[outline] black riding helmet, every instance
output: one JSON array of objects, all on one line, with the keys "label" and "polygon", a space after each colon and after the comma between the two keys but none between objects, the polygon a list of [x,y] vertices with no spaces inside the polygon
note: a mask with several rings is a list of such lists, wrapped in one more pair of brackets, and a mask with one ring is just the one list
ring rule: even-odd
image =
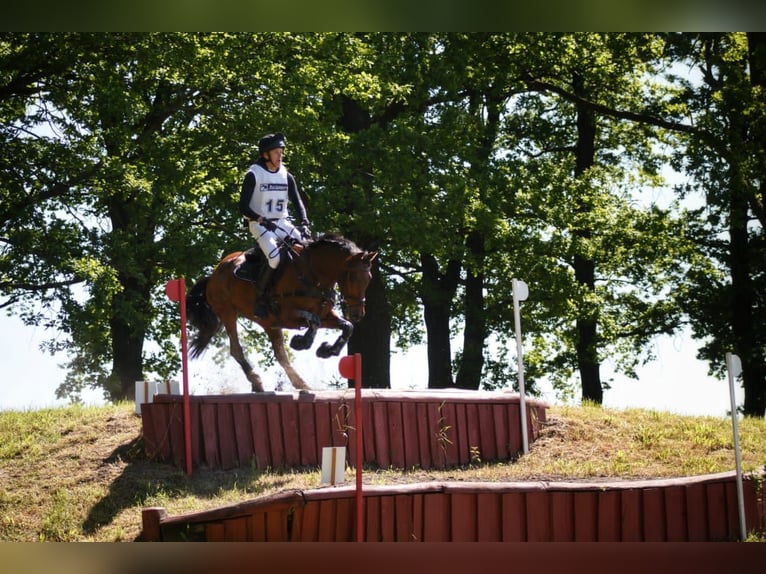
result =
[{"label": "black riding helmet", "polygon": [[267,134],[260,139],[258,143],[258,152],[260,157],[264,153],[276,148],[285,148],[285,140],[284,135],[280,132],[272,134]]}]

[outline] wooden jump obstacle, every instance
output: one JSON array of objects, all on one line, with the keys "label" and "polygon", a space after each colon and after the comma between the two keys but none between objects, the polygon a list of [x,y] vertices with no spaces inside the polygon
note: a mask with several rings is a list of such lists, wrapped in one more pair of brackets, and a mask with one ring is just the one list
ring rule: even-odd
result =
[{"label": "wooden jump obstacle", "polygon": [[[488,483],[435,482],[389,486],[365,485],[363,493],[365,522],[364,542],[401,542],[690,542],[737,541],[739,534],[735,472],[674,479],[609,482],[538,482]],[[354,520],[355,504],[353,487],[326,487],[321,489],[285,492],[211,510],[171,517],[161,508],[144,508],[142,540],[150,541],[350,542],[354,540]],[[766,530],[766,508],[763,497],[763,482],[765,474],[747,476],[744,485],[747,531],[763,534]]]},{"label": "wooden jump obstacle", "polygon": [[[363,443],[363,463],[385,468],[441,469],[473,462],[512,460],[522,453],[520,400],[518,393],[470,391],[401,391],[364,389],[362,393]],[[322,447],[354,445],[355,419],[353,405],[354,389],[333,391],[190,396],[190,406],[192,466],[226,469],[254,465],[258,468],[302,467],[321,465]],[[151,458],[185,467],[182,397],[174,395],[155,395],[154,402],[141,405],[145,453]],[[525,399],[530,442],[538,436],[541,423],[545,421],[547,405],[539,400]],[[348,449],[350,465],[356,466],[354,449]]]}]

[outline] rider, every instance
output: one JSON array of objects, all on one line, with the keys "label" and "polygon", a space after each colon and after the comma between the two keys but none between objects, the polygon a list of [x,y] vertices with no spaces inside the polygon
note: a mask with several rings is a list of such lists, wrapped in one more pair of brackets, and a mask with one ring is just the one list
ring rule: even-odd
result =
[{"label": "rider", "polygon": [[[248,227],[266,258],[268,265],[264,267],[256,285],[257,293],[255,315],[264,318],[268,313],[264,296],[280,261],[280,241],[288,238],[299,241],[305,236],[310,236],[309,223],[304,205],[295,179],[282,162],[285,145],[285,139],[282,133],[265,134],[258,142],[258,151],[259,157],[246,173],[242,185],[239,204],[240,211],[248,221]],[[297,229],[288,218],[288,201],[291,202],[297,213],[300,225]]]}]

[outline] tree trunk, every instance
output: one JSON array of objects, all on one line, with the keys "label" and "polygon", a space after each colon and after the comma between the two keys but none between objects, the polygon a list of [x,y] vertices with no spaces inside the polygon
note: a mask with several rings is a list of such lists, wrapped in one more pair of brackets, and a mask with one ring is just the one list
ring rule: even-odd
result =
[{"label": "tree trunk", "polygon": [[[601,404],[603,400],[603,390],[600,378],[600,369],[597,352],[598,346],[597,330],[598,320],[598,313],[596,308],[586,308],[580,310],[576,324],[577,335],[576,352],[582,388],[582,398]],[[575,178],[581,178],[594,163],[595,151],[596,127],[593,112],[585,105],[577,104],[577,130]],[[576,253],[573,262],[576,281],[590,292],[595,290],[595,262]],[[581,97],[587,99],[587,93],[582,79],[579,75],[575,75],[573,84],[575,93]],[[588,240],[592,234],[588,228],[578,228],[573,232],[576,236]],[[590,209],[589,202],[581,200],[575,208],[579,214],[587,213]]]},{"label": "tree trunk", "polygon": [[[757,333],[758,329],[753,323],[752,307],[746,310],[736,290],[733,299],[735,306],[742,306],[733,310],[736,315],[734,321],[742,321],[741,329],[749,342],[749,349],[742,349],[743,375],[743,386],[745,391],[744,412],[747,416],[763,417],[766,413],[766,360],[762,338],[760,345]],[[747,32],[750,76],[750,82],[753,87],[762,90],[766,88],[766,32]],[[766,173],[762,172],[759,179],[760,187],[751,207],[762,226],[766,226]],[[763,251],[746,244],[749,240],[746,228],[741,225],[748,223],[740,219],[740,223],[737,227],[736,244],[745,248],[749,257],[761,257],[753,264],[758,268],[764,268]],[[749,127],[751,140],[759,149],[761,158],[766,154],[766,123],[762,116],[758,122],[752,122]],[[756,292],[751,273],[753,265],[746,259],[748,267],[746,275],[748,292],[746,295],[755,306]],[[732,285],[737,285],[732,271]],[[733,251],[733,261],[739,260]],[[732,237],[733,248],[736,237]],[[746,207],[743,216],[747,217]],[[761,169],[766,169],[762,163]]]},{"label": "tree trunk", "polygon": [[[756,251],[749,244],[747,225],[748,219],[748,209],[747,198],[741,189],[732,186],[730,193],[731,201],[729,216],[729,269],[731,273],[731,321],[734,343],[734,351],[742,361],[742,383],[745,390],[745,398],[744,413],[749,416],[763,417],[766,409],[766,396],[764,392],[764,355],[756,340],[756,328],[753,324],[753,313],[756,298],[753,282],[750,260],[751,250]],[[737,181],[740,177],[734,176],[731,181]]]},{"label": "tree trunk", "polygon": [[744,415],[760,418],[766,417],[766,393],[764,390],[766,387],[766,366],[764,366],[764,359],[763,354],[759,354],[760,358],[753,359],[752,355],[743,361],[743,371],[742,373],[745,398],[744,403]]},{"label": "tree trunk", "polygon": [[451,388],[454,384],[452,375],[450,326],[451,310],[451,304],[457,288],[460,270],[460,262],[452,260],[448,263],[446,273],[440,274],[435,256],[428,254],[421,254],[421,263],[423,271],[422,280],[421,301],[423,305],[425,323],[427,335],[428,388]]},{"label": "tree trunk", "polygon": [[[466,238],[466,248],[469,253],[470,266],[466,266],[464,334],[463,341],[463,350],[456,379],[456,386],[460,388],[479,390],[484,364],[484,349],[487,333],[484,294],[485,281],[483,269],[486,253],[484,235],[479,227],[470,230]],[[478,185],[489,207],[494,203],[489,198],[487,166],[491,164],[491,158],[501,125],[501,117],[506,101],[506,96],[498,84],[488,87],[484,93],[474,93],[470,99],[469,108],[476,118],[483,122],[475,157],[471,159],[470,178],[473,184]]]},{"label": "tree trunk", "polygon": [[[139,274],[131,275],[123,271],[118,271],[118,280],[122,289],[113,295],[111,316],[109,321],[111,333],[112,372],[104,388],[112,401],[132,399],[136,381],[143,380],[143,349],[148,323],[152,313],[151,293],[145,279]],[[125,268],[125,261],[113,264],[118,268]],[[150,269],[144,269],[144,277],[149,277]]]},{"label": "tree trunk", "polygon": [[113,243],[110,253],[110,266],[118,271],[117,279],[122,289],[112,296],[110,321],[112,356],[112,372],[105,386],[112,401],[132,399],[136,381],[143,379],[143,345],[152,312],[151,290],[150,283],[153,271],[153,262],[151,255],[154,251],[153,241],[155,230],[151,214],[139,211],[129,199],[113,197],[108,203],[108,210],[112,228],[111,239]]},{"label": "tree trunk", "polygon": [[[764,367],[765,360],[763,348],[758,342],[758,329],[754,323],[754,316],[758,306],[753,274],[759,263],[755,260],[759,255],[758,247],[751,244],[748,227],[750,217],[749,210],[750,205],[748,185],[738,162],[734,161],[730,163],[729,178],[729,268],[731,276],[730,308],[733,337],[734,351],[742,360],[742,377],[745,394],[744,413],[749,416],[763,417],[766,409],[766,373]],[[741,116],[734,114],[730,119],[731,128],[729,138],[733,147],[741,149],[745,147],[744,141],[748,136],[748,128]]]},{"label": "tree trunk", "polygon": [[[474,273],[469,270],[466,275],[465,306],[465,321],[464,338],[462,358],[455,385],[460,388],[478,390],[481,383],[481,378],[484,362],[484,344],[487,337],[484,298],[484,275],[481,271]],[[480,269],[484,258],[484,237],[479,231],[475,230],[468,235],[467,246],[472,255],[472,260],[477,261]]]},{"label": "tree trunk", "polygon": [[[357,324],[347,346],[349,354],[360,353],[362,357],[362,383],[365,388],[390,388],[390,356],[391,322],[390,307],[386,296],[385,283],[380,273],[379,259],[375,259],[372,270],[372,278],[366,293],[366,314],[364,319]],[[342,113],[339,123],[341,128],[348,133],[356,133],[369,129],[372,124],[372,119],[368,112],[350,97],[342,96]],[[351,237],[360,247],[371,250],[376,250],[378,241],[376,237]],[[368,177],[364,191],[368,196],[368,201],[372,201],[372,180]],[[369,174],[374,171],[368,164],[360,168],[361,173]]]},{"label": "tree trunk", "polygon": [[764,355],[756,341],[756,335],[752,317],[755,304],[755,296],[749,258],[750,251],[747,227],[748,215],[747,200],[739,190],[731,190],[730,235],[731,309],[735,351],[742,361],[742,375],[745,398],[744,403],[744,414],[750,416],[763,417],[766,407]]},{"label": "tree trunk", "polygon": [[[576,353],[582,388],[582,399],[601,404],[603,400],[603,391],[600,379],[600,368],[597,356],[597,320],[592,314],[588,314],[579,316],[576,322],[577,337],[576,348]],[[574,259],[575,275],[577,282],[582,285],[587,285],[592,292],[594,282],[595,268],[593,262],[579,256],[575,255]]]},{"label": "tree trunk", "polygon": [[[117,317],[113,316],[110,322],[113,360],[112,365],[112,374],[106,389],[109,394],[110,400],[114,402],[131,399],[134,394],[135,382],[143,379],[143,349],[145,329],[137,329],[136,324],[129,324]],[[115,296],[114,301],[115,307],[119,307],[122,301],[130,298],[133,294],[123,292]]]},{"label": "tree trunk", "polygon": [[[766,32],[748,32],[748,60],[750,72],[750,84],[762,92],[766,89]],[[762,227],[766,228],[766,173],[761,173],[759,180],[760,187],[758,191],[753,210]],[[750,128],[752,141],[757,142],[762,159],[766,154],[766,122],[762,116],[759,121],[752,122]],[[761,168],[766,169],[762,162]]]},{"label": "tree trunk", "polygon": [[[348,354],[360,353],[362,357],[362,384],[364,388],[390,388],[390,356],[391,318],[389,306],[385,294],[385,284],[380,273],[376,260],[373,264],[373,276],[366,293],[366,314],[363,320],[356,324],[348,345]],[[349,388],[354,385],[349,381]]]}]

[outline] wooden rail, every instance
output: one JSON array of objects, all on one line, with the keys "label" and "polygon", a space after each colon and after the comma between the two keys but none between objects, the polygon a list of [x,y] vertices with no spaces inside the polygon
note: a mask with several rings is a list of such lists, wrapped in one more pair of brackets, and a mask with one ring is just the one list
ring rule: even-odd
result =
[{"label": "wooden rail", "polygon": [[[362,390],[364,464],[404,469],[440,469],[473,462],[511,460],[522,452],[520,400],[518,393],[463,391],[412,391]],[[227,469],[253,465],[259,468],[315,466],[321,464],[322,447],[353,445],[356,424],[353,406],[354,391],[336,391],[190,396],[191,452],[193,466]],[[145,452],[152,458],[185,467],[182,397],[174,395],[155,395],[154,402],[141,405]],[[541,422],[545,421],[547,405],[539,400],[527,399],[527,420],[530,442],[538,436]],[[356,466],[354,449],[348,449],[350,465]]]},{"label": "wooden rail", "polygon": [[[435,482],[394,486],[364,486],[365,541],[561,542],[582,541],[669,541],[673,542],[734,541],[739,537],[735,473],[726,473],[677,479],[610,482],[544,482],[476,483]],[[328,487],[305,491],[290,491],[212,510],[171,517],[161,508],[144,508],[142,540],[167,541],[345,542],[354,540],[355,504],[353,487]],[[766,530],[762,483],[766,474],[761,472],[744,480],[747,531],[763,534]]]}]

